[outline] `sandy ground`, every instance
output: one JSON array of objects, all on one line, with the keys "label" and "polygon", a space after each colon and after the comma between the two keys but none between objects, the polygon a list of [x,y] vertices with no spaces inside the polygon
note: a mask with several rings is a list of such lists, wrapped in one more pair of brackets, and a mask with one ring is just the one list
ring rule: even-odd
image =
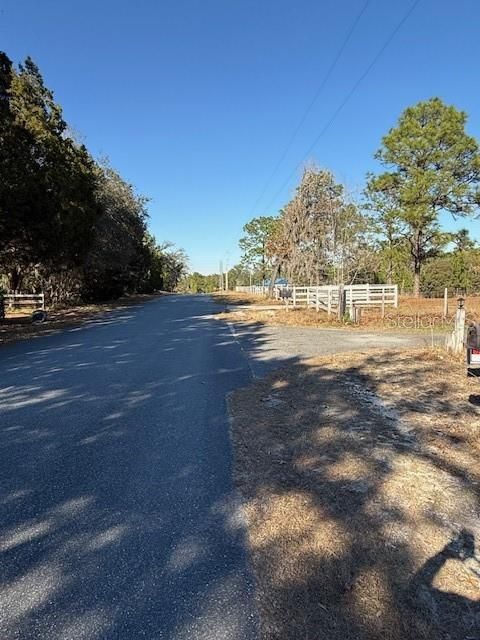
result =
[{"label": "sandy ground", "polygon": [[279,326],[256,323],[234,322],[229,324],[231,331],[239,342],[248,359],[254,377],[260,377],[280,366],[315,356],[384,348],[400,348],[427,347],[438,344],[443,345],[444,339],[443,335],[420,332],[395,332],[379,331],[375,329],[351,331],[347,328],[328,328],[293,326]]},{"label": "sandy ground", "polygon": [[478,640],[480,633],[480,380],[465,377],[465,364],[448,358],[438,350],[416,350],[362,352],[298,361],[233,394],[230,399],[236,483],[243,496],[265,640],[407,640]]}]

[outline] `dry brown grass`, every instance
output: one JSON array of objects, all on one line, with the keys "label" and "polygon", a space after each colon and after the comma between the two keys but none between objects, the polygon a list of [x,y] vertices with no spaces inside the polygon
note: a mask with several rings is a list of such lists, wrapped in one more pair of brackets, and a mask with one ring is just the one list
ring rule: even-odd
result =
[{"label": "dry brown grass", "polygon": [[419,350],[347,355],[306,361],[279,371],[230,397],[235,458],[235,480],[245,499],[249,541],[257,583],[264,639],[273,640],[408,640],[471,640],[480,638],[480,462],[480,381],[465,376],[465,366],[437,352]]},{"label": "dry brown grass", "polygon": [[5,320],[0,325],[0,345],[22,339],[26,339],[42,335],[47,335],[60,329],[78,325],[108,312],[151,299],[156,296],[137,294],[138,295],[125,296],[115,301],[109,303],[73,306],[48,310],[48,318],[46,322],[39,324],[31,324],[31,311],[21,310],[7,312]]},{"label": "dry brown grass", "polygon": [[270,306],[273,304],[279,304],[279,302],[264,295],[241,293],[229,291],[230,292],[216,292],[212,294],[213,297],[216,302],[223,305],[265,305]]},{"label": "dry brown grass", "polygon": [[[321,311],[317,313],[314,309],[298,308],[280,309],[250,309],[246,308],[231,311],[221,314],[223,318],[231,321],[250,322],[257,322],[279,326],[343,327],[380,329],[393,330],[398,329],[431,331],[432,326],[435,331],[448,331],[453,328],[454,316],[457,304],[456,300],[450,298],[447,318],[443,319],[443,299],[435,298],[424,298],[400,297],[398,308],[386,307],[384,317],[380,308],[362,308],[362,316],[360,325],[338,321],[335,315],[329,318],[325,312]],[[219,298],[222,303],[232,305],[236,304],[249,305],[267,305],[276,302],[262,296],[228,293]],[[478,320],[480,313],[480,297],[471,297],[466,299],[467,319]]]}]

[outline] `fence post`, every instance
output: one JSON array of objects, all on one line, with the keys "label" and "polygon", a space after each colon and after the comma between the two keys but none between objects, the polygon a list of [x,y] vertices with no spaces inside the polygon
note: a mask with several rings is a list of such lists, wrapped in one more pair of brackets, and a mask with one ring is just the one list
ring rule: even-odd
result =
[{"label": "fence post", "polygon": [[295,285],[292,289],[292,304],[295,309],[296,306],[296,289]]},{"label": "fence post", "polygon": [[319,311],[319,302],[320,304],[319,297],[319,288],[317,284],[316,291],[316,304],[315,302],[316,309],[317,314]]},{"label": "fence post", "polygon": [[346,294],[343,285],[339,285],[338,290],[338,307],[337,311],[338,321],[342,321],[345,313],[346,301]]},{"label": "fence post", "polygon": [[370,287],[369,283],[366,283],[366,301],[368,305],[370,301]]},{"label": "fence post", "polygon": [[446,338],[446,347],[456,353],[458,353],[462,351],[464,344],[465,329],[466,311],[464,306],[465,300],[463,297],[458,297],[458,306],[455,317],[455,325],[452,334]]},{"label": "fence post", "polygon": [[444,292],[443,315],[443,319],[445,320],[447,318],[448,314],[448,289],[449,288],[445,287]]},{"label": "fence post", "polygon": [[307,285],[306,292],[306,303],[307,309],[309,308],[310,304],[310,289]]},{"label": "fence post", "polygon": [[328,290],[327,307],[327,312],[328,316],[331,316],[332,308],[332,286],[329,286]]},{"label": "fence post", "polygon": [[398,308],[398,284],[394,285],[395,289],[394,298],[394,307],[397,308]]},{"label": "fence post", "polygon": [[382,288],[382,297],[381,316],[383,320],[385,316],[385,290],[386,289]]}]

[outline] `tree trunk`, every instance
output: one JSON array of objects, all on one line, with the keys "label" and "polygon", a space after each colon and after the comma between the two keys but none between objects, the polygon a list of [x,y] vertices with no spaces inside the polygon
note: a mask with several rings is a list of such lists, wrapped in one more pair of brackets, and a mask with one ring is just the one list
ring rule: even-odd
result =
[{"label": "tree trunk", "polygon": [[420,281],[421,265],[419,261],[415,261],[414,268],[414,297],[419,299],[420,295]]},{"label": "tree trunk", "polygon": [[277,278],[280,271],[281,265],[281,261],[277,261],[274,265],[271,276],[269,287],[269,294],[270,298],[273,294],[273,290],[275,285],[275,282]]},{"label": "tree trunk", "polygon": [[23,275],[19,267],[14,267],[10,273],[9,282],[9,286],[10,290],[16,292],[20,291],[23,279]]}]

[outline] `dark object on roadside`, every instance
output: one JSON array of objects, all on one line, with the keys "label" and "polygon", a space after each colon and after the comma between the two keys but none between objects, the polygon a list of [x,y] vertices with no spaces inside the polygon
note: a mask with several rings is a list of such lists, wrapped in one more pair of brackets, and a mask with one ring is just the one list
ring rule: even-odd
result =
[{"label": "dark object on roadside", "polygon": [[292,298],[293,293],[291,289],[280,289],[279,292],[279,297],[282,299],[287,299]]},{"label": "dark object on roadside", "polygon": [[31,315],[32,323],[42,323],[46,321],[47,319],[47,312],[44,310],[34,310]]},{"label": "dark object on roadside", "polygon": [[0,322],[2,322],[5,318],[5,306],[4,299],[3,295],[0,294]]}]

